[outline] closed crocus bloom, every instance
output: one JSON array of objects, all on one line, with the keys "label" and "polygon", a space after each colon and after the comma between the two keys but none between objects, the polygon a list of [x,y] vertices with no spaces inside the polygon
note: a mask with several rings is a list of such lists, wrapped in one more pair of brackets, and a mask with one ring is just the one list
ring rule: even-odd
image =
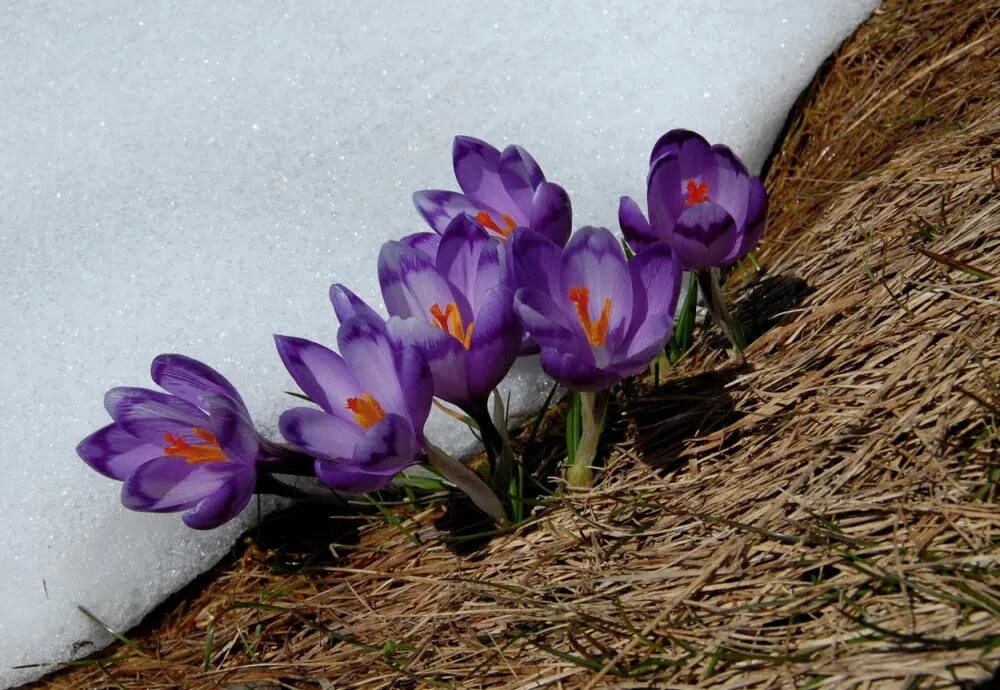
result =
[{"label": "closed crocus bloom", "polygon": [[241,397],[227,379],[207,365],[180,354],[159,355],[152,363],[152,379],[167,392],[136,388],[114,388],[106,394],[105,405],[114,422],[84,439],[76,449],[83,461],[105,476],[124,482],[121,497],[124,507],[144,512],[181,512],[185,524],[196,529],[212,529],[232,519],[246,507],[256,487],[257,464],[264,450],[273,446],[257,435]]},{"label": "closed crocus bloom", "polygon": [[525,227],[541,233],[559,245],[565,244],[571,232],[571,203],[563,187],[545,180],[542,170],[531,156],[519,146],[509,146],[501,152],[484,141],[469,136],[457,136],[453,145],[453,162],[455,175],[462,192],[427,190],[416,192],[413,196],[414,205],[435,232],[442,234],[458,215],[467,214],[492,236],[505,242],[516,228]]},{"label": "closed crocus bloom", "polygon": [[513,312],[513,297],[505,252],[498,241],[493,238],[468,215],[463,214],[453,219],[444,232],[434,255],[401,242],[388,242],[380,249],[378,275],[384,301],[392,317],[387,324],[390,333],[402,343],[417,347],[427,360],[433,377],[435,395],[478,415],[490,393],[507,373],[518,353],[522,330]]},{"label": "closed crocus bloom", "polygon": [[721,144],[711,145],[701,136],[688,130],[676,129],[663,134],[652,150],[647,183],[648,221],[635,201],[628,197],[622,197],[619,208],[619,221],[625,238],[637,253],[658,241],[665,241],[672,246],[685,270],[700,271],[715,267],[730,266],[755,248],[764,230],[767,207],[767,197],[762,181],[749,174],[741,160],[727,147]]},{"label": "closed crocus bloom", "polygon": [[342,286],[333,286],[331,296],[342,322],[337,335],[339,354],[313,341],[285,336],[275,336],[277,349],[284,364],[301,389],[320,409],[301,407],[283,412],[279,424],[281,433],[292,445],[316,458],[315,471],[319,479],[333,489],[356,493],[383,489],[398,473],[418,462],[423,453],[423,428],[431,405],[432,387],[429,369],[421,354],[414,348],[400,346],[391,341],[381,318]]},{"label": "closed crocus bloom", "polygon": [[663,348],[673,328],[673,317],[680,289],[681,270],[674,252],[663,242],[652,243],[641,253],[627,260],[618,241],[606,228],[585,227],[576,232],[564,249],[533,231],[518,231],[511,242],[519,288],[516,293],[515,308],[523,326],[541,345],[541,363],[546,372],[563,384],[578,391],[602,391],[621,380],[644,370]]}]

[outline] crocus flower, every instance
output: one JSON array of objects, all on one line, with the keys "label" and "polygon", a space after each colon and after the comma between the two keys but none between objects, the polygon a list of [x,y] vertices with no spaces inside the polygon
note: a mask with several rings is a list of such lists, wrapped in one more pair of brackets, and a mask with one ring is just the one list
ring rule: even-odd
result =
[{"label": "crocus flower", "polygon": [[576,232],[564,249],[537,233],[525,230],[517,232],[511,242],[519,288],[515,300],[515,309],[524,327],[541,345],[541,365],[553,378],[577,391],[602,391],[622,379],[642,371],[662,350],[671,332],[680,286],[681,269],[673,251],[663,242],[653,242],[641,253],[627,261],[619,243],[606,228],[585,227]]},{"label": "crocus flower", "polygon": [[258,436],[241,397],[228,380],[207,365],[177,353],[156,356],[151,366],[152,379],[167,393],[141,388],[113,388],[105,396],[105,406],[115,422],[86,437],[77,447],[78,455],[91,467],[105,476],[124,482],[120,499],[126,508],[147,512],[183,512],[182,520],[193,529],[212,529],[234,518],[248,504],[256,486],[258,457],[267,442]]},{"label": "crocus flower", "polygon": [[279,425],[282,435],[293,445],[316,458],[315,469],[318,478],[331,488],[354,493],[362,493],[383,488],[401,471],[418,462],[423,452],[423,427],[429,412],[432,396],[430,372],[422,355],[414,347],[403,347],[391,341],[381,317],[342,286],[333,286],[330,296],[342,321],[337,336],[340,355],[317,343],[295,337],[275,336],[278,352],[285,366],[303,391],[321,409],[301,407],[288,410],[281,415]]},{"label": "crocus flower", "polygon": [[673,248],[685,270],[699,271],[714,267],[730,266],[755,248],[764,229],[767,206],[767,196],[762,182],[749,174],[741,160],[727,147],[721,144],[711,145],[701,136],[688,130],[676,129],[663,134],[652,150],[647,185],[648,221],[634,200],[622,196],[619,207],[619,221],[625,238],[637,253],[659,240],[668,242]]},{"label": "crocus flower", "polygon": [[439,190],[418,191],[413,196],[414,205],[436,233],[443,234],[451,222],[461,214],[467,214],[492,236],[504,242],[518,226],[529,228],[541,233],[559,245],[564,245],[571,232],[571,205],[567,193],[559,185],[547,182],[541,169],[532,157],[520,146],[509,146],[502,152],[481,140],[466,136],[457,136],[453,145],[454,174],[463,193]]},{"label": "crocus flower", "polygon": [[433,378],[434,395],[469,410],[483,406],[491,390],[504,378],[518,353],[522,330],[513,312],[513,295],[506,255],[498,240],[493,238],[468,215],[462,214],[453,219],[444,232],[434,258],[424,251],[400,242],[388,242],[380,249],[378,275],[385,304],[392,317],[387,325],[391,333],[403,343],[416,346],[427,359]]}]

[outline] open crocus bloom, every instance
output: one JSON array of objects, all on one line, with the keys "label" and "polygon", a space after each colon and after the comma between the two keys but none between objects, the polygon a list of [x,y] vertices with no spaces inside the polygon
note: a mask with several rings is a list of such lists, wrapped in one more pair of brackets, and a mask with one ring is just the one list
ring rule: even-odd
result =
[{"label": "open crocus bloom", "polygon": [[635,201],[622,196],[619,207],[619,222],[626,239],[635,252],[640,252],[653,243],[662,240],[671,244],[685,270],[700,270],[731,265],[754,249],[763,233],[767,209],[767,196],[762,182],[749,174],[743,163],[727,146],[711,145],[701,136],[688,130],[678,129],[665,133],[652,149],[647,186],[648,221]]},{"label": "open crocus bloom", "polygon": [[402,242],[387,242],[379,252],[378,275],[384,301],[392,317],[387,324],[390,333],[402,343],[416,346],[427,360],[433,377],[434,395],[467,409],[482,403],[507,373],[518,353],[522,331],[513,311],[513,297],[506,255],[498,240],[494,239],[468,215],[462,214],[453,220],[444,232],[434,256]]},{"label": "open crocus bloom", "polygon": [[299,338],[275,336],[277,349],[285,366],[303,391],[321,409],[301,407],[286,411],[280,417],[279,425],[282,435],[293,445],[316,458],[315,469],[318,478],[333,489],[356,493],[377,490],[386,486],[399,472],[418,462],[423,450],[423,427],[431,406],[432,388],[429,368],[416,348],[397,346],[391,342],[382,319],[342,286],[333,286],[331,296],[342,322],[337,334],[340,355],[319,344]]},{"label": "open crocus bloom", "polygon": [[180,354],[159,355],[152,363],[152,379],[168,393],[140,388],[114,388],[106,394],[105,405],[114,422],[85,438],[76,449],[83,461],[102,474],[124,482],[121,496],[123,505],[133,510],[151,512],[184,512],[182,520],[194,529],[212,529],[234,518],[248,503],[256,487],[256,464],[262,443],[237,391],[223,376],[206,365]]},{"label": "open crocus bloom", "polygon": [[453,219],[462,214],[467,214],[492,236],[504,242],[517,227],[532,228],[561,246],[567,241],[571,230],[571,203],[563,187],[547,181],[540,167],[525,150],[517,146],[509,146],[502,152],[481,140],[466,136],[457,136],[453,145],[454,174],[463,193],[439,190],[425,190],[413,194],[414,205],[436,233],[443,234]]},{"label": "open crocus bloom", "polygon": [[524,328],[541,344],[541,363],[546,372],[565,385],[580,391],[600,391],[646,368],[663,348],[673,328],[673,317],[679,293],[681,270],[672,248],[662,242],[652,243],[640,254],[627,261],[619,243],[606,228],[585,227],[579,230],[563,249],[537,233],[525,230],[516,233],[511,243],[519,287],[515,300],[515,308]]}]

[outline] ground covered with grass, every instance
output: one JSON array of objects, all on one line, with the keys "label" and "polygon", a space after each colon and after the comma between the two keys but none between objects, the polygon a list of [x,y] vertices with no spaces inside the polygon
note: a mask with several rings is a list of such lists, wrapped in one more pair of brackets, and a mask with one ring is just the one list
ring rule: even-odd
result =
[{"label": "ground covered with grass", "polygon": [[[510,533],[476,536],[465,508],[438,502],[336,514],[313,508],[296,509],[267,521],[224,561],[121,643],[37,685],[52,688],[339,688],[952,687],[984,680],[1000,661],[1000,187],[1000,9],[994,1],[909,2],[890,0],[840,49],[798,104],[766,175],[773,211],[757,260],[734,272],[729,286],[751,342],[744,363],[733,361],[710,330],[678,364],[618,394],[604,448],[606,468],[594,489],[557,498]],[[563,432],[560,413],[546,416],[527,454],[553,474]]]}]

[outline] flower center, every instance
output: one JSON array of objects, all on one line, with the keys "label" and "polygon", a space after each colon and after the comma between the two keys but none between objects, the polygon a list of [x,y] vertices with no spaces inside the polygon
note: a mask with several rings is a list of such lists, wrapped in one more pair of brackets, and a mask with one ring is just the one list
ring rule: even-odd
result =
[{"label": "flower center", "polygon": [[686,193],[685,202],[686,206],[691,206],[710,201],[709,194],[709,186],[707,182],[698,183],[692,178],[687,180],[686,185]]},{"label": "flower center", "polygon": [[218,445],[217,438],[211,433],[201,427],[194,427],[191,432],[205,443],[190,444],[182,437],[177,437],[168,432],[164,436],[164,440],[168,443],[164,451],[167,456],[178,456],[183,458],[190,464],[225,461],[227,457]]},{"label": "flower center", "polygon": [[370,393],[366,393],[359,397],[353,397],[346,400],[346,408],[352,411],[358,425],[365,430],[384,419],[385,413],[376,399]]},{"label": "flower center", "polygon": [[434,304],[430,310],[433,325],[451,335],[461,343],[466,350],[470,349],[474,322],[470,322],[465,328],[456,302],[451,302],[442,310],[438,304]]},{"label": "flower center", "polygon": [[606,341],[608,325],[612,306],[612,301],[610,297],[605,298],[599,319],[595,323],[591,318],[589,308],[589,290],[585,287],[576,287],[569,290],[568,297],[575,305],[578,319],[590,344],[596,347],[603,346]]},{"label": "flower center", "polygon": [[485,211],[480,211],[475,215],[476,220],[484,227],[496,233],[506,240],[511,233],[517,226],[517,222],[511,215],[504,213],[501,214],[501,218],[504,224],[503,228],[500,227],[489,213]]}]

